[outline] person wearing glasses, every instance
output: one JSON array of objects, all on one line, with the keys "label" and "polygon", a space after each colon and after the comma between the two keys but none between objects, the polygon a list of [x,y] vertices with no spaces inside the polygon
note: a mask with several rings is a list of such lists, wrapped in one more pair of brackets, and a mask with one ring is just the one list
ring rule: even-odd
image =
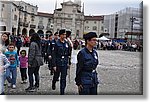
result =
[{"label": "person wearing glasses", "polygon": [[82,37],[85,39],[85,47],[79,51],[79,53],[77,55],[77,62],[76,75],[75,80],[76,84],[78,87],[79,96],[80,95],[97,95],[97,86],[99,82],[98,83],[97,73],[96,69],[98,64],[98,55],[95,49],[93,48],[96,46],[97,42],[97,34],[94,32],[90,32],[86,34]]}]

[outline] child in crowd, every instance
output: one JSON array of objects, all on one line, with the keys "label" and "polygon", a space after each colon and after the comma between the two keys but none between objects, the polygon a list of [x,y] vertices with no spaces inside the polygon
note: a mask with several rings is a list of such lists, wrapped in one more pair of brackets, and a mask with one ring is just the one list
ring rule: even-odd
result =
[{"label": "child in crowd", "polygon": [[26,50],[21,50],[20,53],[19,60],[20,64],[20,68],[21,78],[22,79],[21,83],[24,84],[22,83],[27,83],[27,71],[28,61],[28,57],[26,55]]},{"label": "child in crowd", "polygon": [[0,95],[4,95],[4,77],[6,68],[8,68],[10,64],[8,60],[4,54],[2,54],[1,50],[0,53]]},{"label": "child in crowd", "polygon": [[14,51],[15,47],[15,45],[13,44],[9,44],[8,47],[8,51],[5,52],[5,54],[8,59],[10,63],[10,65],[6,70],[6,78],[8,82],[8,86],[10,87],[11,86],[14,90],[16,87],[16,82],[17,72],[17,68],[19,64],[18,56],[16,51]]}]

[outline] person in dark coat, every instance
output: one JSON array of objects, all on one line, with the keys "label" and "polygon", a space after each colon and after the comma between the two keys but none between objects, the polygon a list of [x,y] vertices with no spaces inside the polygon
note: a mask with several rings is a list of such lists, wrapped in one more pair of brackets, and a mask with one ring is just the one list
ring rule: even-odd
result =
[{"label": "person in dark coat", "polygon": [[46,48],[47,53],[48,63],[48,65],[51,75],[53,75],[52,60],[52,55],[53,43],[52,45],[53,39],[52,40],[53,35],[51,33],[49,36],[49,40],[47,42],[46,46],[47,50]]},{"label": "person in dark coat", "polygon": [[48,64],[47,63],[46,54],[47,54],[46,50],[47,48],[46,47],[47,41],[48,40],[44,39],[44,35],[42,36],[41,37],[41,42],[40,40],[42,51],[41,49],[42,56],[44,60],[44,63]]},{"label": "person in dark coat", "polygon": [[22,42],[23,44],[22,40],[21,35],[20,33],[16,38],[16,41],[17,53],[19,56],[20,49],[22,46]]},{"label": "person in dark coat", "polygon": [[96,42],[97,40],[96,38],[97,36],[95,32],[90,32],[85,35],[84,36],[85,41],[86,45],[86,47],[79,51],[79,53],[77,55],[77,61],[76,76],[75,80],[76,84],[78,87],[79,95],[96,95],[97,93],[97,88],[98,82],[97,73],[96,69],[98,64],[98,55],[96,51],[95,49],[94,51],[94,46],[96,46]]},{"label": "person in dark coat", "polygon": [[[54,49],[55,45],[58,40],[59,36],[58,32],[55,32],[54,35],[54,39],[52,41],[52,49]],[[55,74],[54,73],[54,71],[52,67],[51,69],[51,75]],[[59,80],[59,76],[57,80],[58,82]]]},{"label": "person in dark coat", "polygon": [[71,64],[71,56],[72,52],[73,44],[71,40],[71,32],[72,31],[68,30],[66,32],[66,41],[68,42],[69,46],[69,67]]},{"label": "person in dark coat", "polygon": [[58,40],[59,36],[58,32],[55,32],[54,35],[54,40],[53,38],[54,42],[55,44],[57,40]]},{"label": "person in dark coat", "polygon": [[[42,47],[41,49],[40,39],[41,40],[38,34],[37,33],[33,33],[31,37],[31,41],[30,39],[31,43],[29,48],[28,57],[28,69],[29,83],[29,87],[26,89],[24,90],[29,91],[35,91],[35,89],[39,88],[39,70],[41,65],[43,65],[43,60],[41,52]],[[33,74],[34,76],[36,78],[33,78]]]},{"label": "person in dark coat", "polygon": [[[68,43],[65,41],[66,37],[66,33],[65,29],[62,29],[59,31],[59,35],[60,39],[58,39],[52,52],[53,53],[52,56],[53,60],[52,60],[54,72],[54,74],[52,82],[52,89],[55,90],[56,88],[56,84],[55,86],[57,79],[58,81],[59,75],[60,77],[60,94],[63,95],[65,94],[66,80],[67,73],[68,63],[68,58],[69,54]],[[61,72],[61,77],[60,75]]]}]

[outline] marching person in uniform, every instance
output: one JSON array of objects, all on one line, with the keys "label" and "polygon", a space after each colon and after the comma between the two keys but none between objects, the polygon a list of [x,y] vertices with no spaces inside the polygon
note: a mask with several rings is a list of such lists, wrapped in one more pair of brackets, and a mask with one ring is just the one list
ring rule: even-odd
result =
[{"label": "marching person in uniform", "polygon": [[59,35],[57,31],[56,33],[55,31],[54,36],[53,42],[56,43],[56,42],[59,38]]},{"label": "marching person in uniform", "polygon": [[85,48],[84,48],[80,51],[79,52],[77,56],[77,61],[76,76],[75,80],[76,84],[78,87],[79,95],[97,95],[97,89],[98,81],[96,69],[98,64],[98,55],[96,51],[95,52],[94,48],[96,45],[97,40],[96,38],[97,36],[95,32],[90,32],[86,34],[83,37],[85,40],[86,45]]},{"label": "marching person in uniform", "polygon": [[50,74],[53,75],[52,61],[52,51],[53,47],[52,43],[53,39],[52,40],[53,35],[51,33],[49,36],[49,40],[47,42],[46,46],[47,50],[46,48],[48,61],[48,65],[50,72]]},{"label": "marching person in uniform", "polygon": [[41,46],[41,50],[42,56],[44,60],[45,61],[43,62],[47,64],[46,53],[46,41],[44,37],[44,35],[39,36],[41,37],[41,41],[40,42]]},{"label": "marching person in uniform", "polygon": [[[58,32],[55,32],[54,35],[54,39],[52,41],[52,50],[54,50],[55,45],[59,38],[59,36]],[[54,74],[54,69],[52,67],[51,72],[52,72],[51,75]],[[59,77],[58,77],[57,81],[59,81]]]},{"label": "marching person in uniform", "polygon": [[[66,31],[65,29],[61,29],[59,32],[59,34],[60,40],[59,38],[55,45],[54,49],[52,51],[53,54],[52,55],[53,60],[52,60],[54,72],[54,74],[52,82],[52,89],[55,90],[56,88],[55,84],[59,77],[60,76],[60,94],[63,95],[65,94],[66,80],[67,73],[68,63],[68,58],[69,54],[68,43],[65,41],[66,37]],[[61,73],[61,77],[60,74],[60,72]]]}]

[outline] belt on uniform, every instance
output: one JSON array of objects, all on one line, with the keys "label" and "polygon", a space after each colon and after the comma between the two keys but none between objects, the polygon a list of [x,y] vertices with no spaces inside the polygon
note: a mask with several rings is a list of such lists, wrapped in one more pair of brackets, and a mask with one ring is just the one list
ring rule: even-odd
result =
[{"label": "belt on uniform", "polygon": [[35,55],[38,57],[42,57],[42,55]]},{"label": "belt on uniform", "polygon": [[97,71],[95,70],[83,70],[83,72],[88,72],[93,73]]},{"label": "belt on uniform", "polygon": [[69,57],[65,55],[60,57],[63,59],[66,57]]},{"label": "belt on uniform", "polygon": [[92,70],[93,73],[97,71],[96,70]]}]

